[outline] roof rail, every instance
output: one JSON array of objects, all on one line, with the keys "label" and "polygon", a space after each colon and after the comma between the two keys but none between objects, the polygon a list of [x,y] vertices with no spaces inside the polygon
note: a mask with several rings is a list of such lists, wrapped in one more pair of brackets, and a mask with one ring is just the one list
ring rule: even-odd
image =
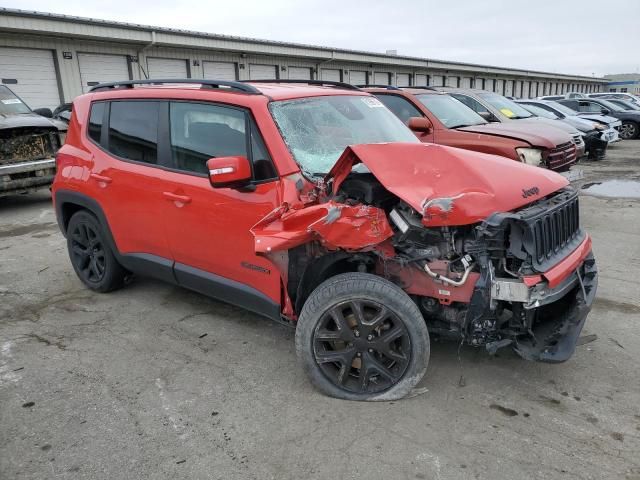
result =
[{"label": "roof rail", "polygon": [[384,88],[390,90],[400,90],[400,88],[396,86],[391,85],[377,84],[370,84],[368,85],[357,85],[357,87],[362,88]]},{"label": "roof rail", "polygon": [[331,86],[351,90],[360,90],[358,87],[344,82],[333,81],[319,80],[309,80],[287,79],[260,79],[258,80],[244,80],[241,82],[256,83],[281,83],[300,84],[304,84],[322,86]]},{"label": "roof rail", "polygon": [[427,86],[409,86],[403,88],[414,89],[421,89],[425,90],[438,91],[437,88],[439,87]]},{"label": "roof rail", "polygon": [[101,83],[90,88],[90,92],[121,87],[128,88],[134,88],[134,85],[151,85],[174,84],[199,84],[203,88],[215,88],[226,87],[231,90],[235,90],[249,94],[263,94],[258,89],[250,85],[244,83],[232,81],[201,79],[147,79],[143,80],[135,80]]}]

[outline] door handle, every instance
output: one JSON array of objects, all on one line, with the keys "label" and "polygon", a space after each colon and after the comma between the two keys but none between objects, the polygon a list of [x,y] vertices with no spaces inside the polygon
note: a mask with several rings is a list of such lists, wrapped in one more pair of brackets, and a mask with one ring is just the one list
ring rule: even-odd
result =
[{"label": "door handle", "polygon": [[171,192],[163,192],[163,196],[168,200],[176,202],[179,202],[183,204],[188,204],[192,201],[191,197],[185,195],[181,195],[175,194]]},{"label": "door handle", "polygon": [[103,176],[95,173],[91,173],[90,176],[93,179],[99,182],[106,184],[110,184],[112,181],[113,180],[109,177]]}]

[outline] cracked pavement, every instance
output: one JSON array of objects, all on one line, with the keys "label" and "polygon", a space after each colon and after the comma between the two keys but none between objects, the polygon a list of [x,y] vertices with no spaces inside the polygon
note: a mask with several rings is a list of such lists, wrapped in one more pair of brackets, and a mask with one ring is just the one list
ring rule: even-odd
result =
[{"label": "cracked pavement", "polygon": [[[480,350],[463,346],[459,359],[457,343],[434,343],[428,373],[421,384],[428,392],[402,401],[364,404],[330,399],[313,390],[296,361],[292,330],[250,313],[185,290],[141,278],[112,294],[99,294],[83,289],[68,260],[65,242],[57,227],[47,192],[0,200],[0,479],[96,479],[167,478],[222,479],[377,478],[412,479],[613,479],[640,480],[640,333],[640,200],[581,196],[582,224],[592,235],[600,272],[599,293],[574,358],[562,365],[528,363],[506,351],[492,358]],[[627,141],[611,146],[606,161],[580,164],[586,175],[579,185],[607,179],[640,179],[640,141]]]}]

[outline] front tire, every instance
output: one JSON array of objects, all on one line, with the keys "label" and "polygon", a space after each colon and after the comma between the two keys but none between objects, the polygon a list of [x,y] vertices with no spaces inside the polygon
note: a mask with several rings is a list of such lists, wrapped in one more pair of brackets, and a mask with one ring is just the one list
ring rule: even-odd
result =
[{"label": "front tire", "polygon": [[96,217],[87,211],[82,210],[75,213],[69,221],[67,229],[67,243],[69,255],[73,268],[80,279],[88,288],[103,293],[111,291],[121,287],[124,283],[126,272],[116,259],[108,243],[103,229]]},{"label": "front tire", "polygon": [[306,301],[299,318],[296,333],[296,351],[310,380],[317,389],[330,396],[348,400],[373,401],[385,401],[399,399],[410,393],[426,372],[430,351],[429,337],[425,321],[416,305],[402,289],[385,279],[367,273],[346,273],[330,278],[315,289]]},{"label": "front tire", "polygon": [[631,121],[623,121],[622,125],[621,125],[619,134],[620,138],[625,139],[625,140],[638,138],[640,134],[640,127],[638,123]]}]

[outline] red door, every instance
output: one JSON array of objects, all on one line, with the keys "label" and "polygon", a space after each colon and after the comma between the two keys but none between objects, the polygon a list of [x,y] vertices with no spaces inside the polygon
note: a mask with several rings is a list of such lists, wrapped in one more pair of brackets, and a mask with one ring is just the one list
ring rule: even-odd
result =
[{"label": "red door", "polygon": [[[248,112],[237,108],[212,104],[184,102],[171,102],[170,107],[170,137],[173,168],[178,171],[164,173],[168,185],[164,193],[164,203],[168,208],[163,220],[178,279],[182,270],[189,270],[191,275],[203,276],[205,271],[210,273],[209,278],[215,280],[228,279],[257,290],[276,302],[280,302],[280,276],[270,261],[255,254],[253,237],[249,229],[279,205],[278,179],[267,151]],[[209,158],[243,154],[252,161],[255,183],[248,189],[212,188],[205,163]],[[187,285],[198,290],[197,285]]]},{"label": "red door", "polygon": [[107,134],[107,152],[94,146],[90,147],[94,154],[94,164],[87,180],[93,189],[93,195],[102,207],[119,250],[123,254],[149,254],[169,259],[171,255],[164,233],[162,219],[167,204],[162,199],[162,193],[165,189],[164,171],[157,167],[158,159],[157,136],[159,103],[147,101],[112,101]]}]

